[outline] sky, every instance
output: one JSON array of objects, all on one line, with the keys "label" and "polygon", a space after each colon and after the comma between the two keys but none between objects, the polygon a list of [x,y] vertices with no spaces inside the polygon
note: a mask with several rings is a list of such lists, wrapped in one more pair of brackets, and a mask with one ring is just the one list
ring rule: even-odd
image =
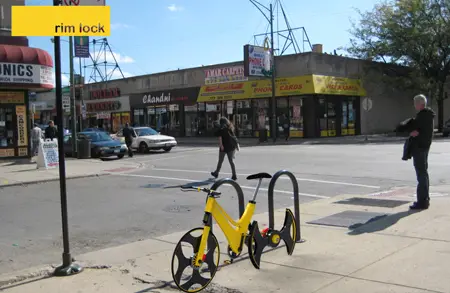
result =
[{"label": "sky", "polygon": [[[260,11],[248,0],[106,0],[106,4],[111,6],[111,34],[107,39],[125,77],[155,73],[167,71],[243,60],[243,48],[244,44],[261,45],[264,37],[257,38],[256,43],[254,35],[268,33],[268,23]],[[301,52],[310,50],[306,34],[311,44],[323,44],[324,52],[330,53],[349,44],[351,21],[359,20],[355,8],[364,11],[372,9],[379,0],[330,0],[310,1],[288,0],[258,0],[264,5],[274,4],[274,30],[286,30],[286,24],[279,5],[275,3],[281,3],[291,28],[303,27],[306,33],[301,29],[293,32]],[[68,38],[62,37],[62,68],[64,85],[68,84],[69,54]],[[30,46],[47,50],[53,57],[54,49],[51,37],[29,37]],[[88,67],[82,70],[86,82],[92,81],[92,60],[86,59],[81,62]],[[27,0],[26,5],[51,5],[53,0]],[[275,34],[275,48],[283,49],[284,40]],[[121,78],[119,71],[115,70],[112,78]],[[75,58],[75,71],[79,72],[78,58]],[[113,61],[112,54],[108,53],[107,57],[108,63]],[[284,54],[295,53],[292,49]],[[339,54],[346,52],[338,50]],[[280,39],[280,45],[276,45]]]}]

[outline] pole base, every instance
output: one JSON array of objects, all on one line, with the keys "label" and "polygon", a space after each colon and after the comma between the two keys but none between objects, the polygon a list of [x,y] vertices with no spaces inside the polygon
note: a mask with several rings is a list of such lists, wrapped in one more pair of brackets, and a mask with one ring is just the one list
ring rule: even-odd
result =
[{"label": "pole base", "polygon": [[56,268],[54,272],[54,276],[69,276],[77,274],[83,271],[83,267],[77,264],[73,263],[69,264],[71,265],[65,266],[63,265]]}]

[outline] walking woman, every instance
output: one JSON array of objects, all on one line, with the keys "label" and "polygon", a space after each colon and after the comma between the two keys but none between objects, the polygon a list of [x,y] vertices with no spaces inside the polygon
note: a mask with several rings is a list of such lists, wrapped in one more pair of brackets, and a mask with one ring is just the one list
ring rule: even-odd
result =
[{"label": "walking woman", "polygon": [[234,161],[235,153],[238,148],[238,144],[237,139],[235,135],[235,130],[233,125],[227,118],[223,117],[219,119],[219,129],[215,134],[219,139],[219,158],[216,170],[210,174],[215,178],[218,178],[225,156],[226,155],[230,164],[232,172],[232,179],[237,181],[237,178]]}]

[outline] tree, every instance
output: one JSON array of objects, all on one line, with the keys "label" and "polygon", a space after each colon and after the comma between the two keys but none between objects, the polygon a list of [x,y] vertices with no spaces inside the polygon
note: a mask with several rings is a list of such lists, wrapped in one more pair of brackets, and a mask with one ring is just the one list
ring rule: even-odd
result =
[{"label": "tree", "polygon": [[396,77],[403,80],[403,83],[413,85],[429,94],[435,92],[438,106],[438,128],[442,130],[444,119],[443,115],[444,111],[443,102],[446,97],[445,84],[450,73],[450,0],[389,0],[376,5],[372,11],[364,12],[358,11],[360,19],[358,24],[353,23],[351,45],[347,50],[352,56],[363,59],[405,66],[412,70],[396,72],[395,66],[390,67]]}]

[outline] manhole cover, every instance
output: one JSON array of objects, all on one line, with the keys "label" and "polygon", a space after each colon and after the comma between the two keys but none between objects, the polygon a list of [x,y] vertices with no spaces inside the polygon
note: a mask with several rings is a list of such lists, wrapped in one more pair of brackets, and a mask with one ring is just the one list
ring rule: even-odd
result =
[{"label": "manhole cover", "polygon": [[377,207],[394,208],[403,205],[410,203],[408,202],[410,201],[392,200],[385,199],[363,198],[362,198],[355,197],[351,198],[335,202],[333,203],[338,204],[354,205],[365,206]]},{"label": "manhole cover", "polygon": [[168,206],[163,209],[165,212],[176,213],[187,213],[191,211],[192,209],[192,207],[185,205],[172,205]]},{"label": "manhole cover", "polygon": [[322,218],[312,221],[306,223],[310,224],[323,225],[327,226],[344,227],[349,227],[357,225],[361,225],[378,220],[388,215],[387,213],[380,213],[357,211],[343,211],[345,212],[338,213]]},{"label": "manhole cover", "polygon": [[145,188],[162,188],[166,186],[166,184],[148,184],[141,187]]}]

